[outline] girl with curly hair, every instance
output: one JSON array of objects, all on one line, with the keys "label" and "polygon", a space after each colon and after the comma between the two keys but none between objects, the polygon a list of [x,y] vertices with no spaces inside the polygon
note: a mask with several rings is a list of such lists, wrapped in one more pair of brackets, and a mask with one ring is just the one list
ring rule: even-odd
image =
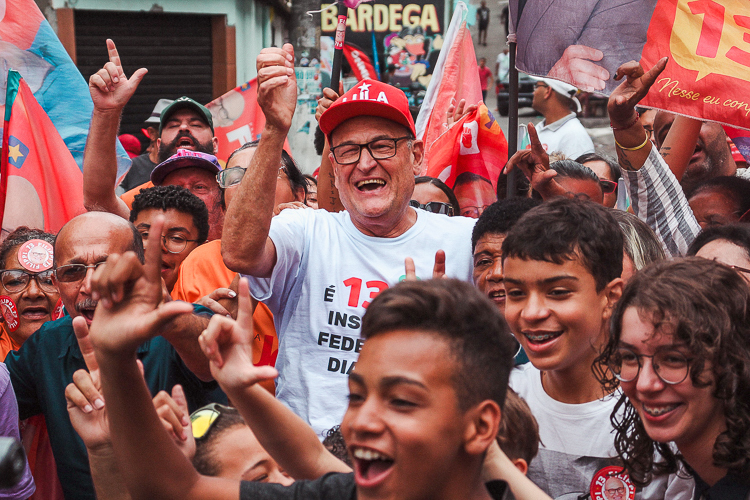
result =
[{"label": "girl with curly hair", "polygon": [[691,257],[679,260],[652,264],[636,274],[627,286],[612,315],[608,342],[594,367],[605,388],[613,389],[619,385],[624,392],[610,418],[616,430],[615,447],[633,481],[640,485],[647,484],[655,474],[677,472],[681,465],[693,476],[696,484],[694,499],[750,499],[750,288],[735,270],[711,260]]}]

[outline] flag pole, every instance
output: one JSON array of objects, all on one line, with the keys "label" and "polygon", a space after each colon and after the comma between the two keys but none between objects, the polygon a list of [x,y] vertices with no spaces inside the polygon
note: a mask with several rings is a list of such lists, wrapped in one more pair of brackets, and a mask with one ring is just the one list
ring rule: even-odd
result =
[{"label": "flag pole", "polygon": [[[508,115],[509,119],[508,132],[508,159],[516,153],[518,144],[518,123],[519,119],[518,114],[518,71],[515,64],[516,56],[516,49],[515,34],[513,34],[513,41],[509,41],[509,97],[509,111]],[[514,169],[507,176],[506,197],[509,198],[516,196],[516,174]]]},{"label": "flag pole", "polygon": [[343,50],[345,37],[348,8],[342,0],[337,3],[337,26],[335,34],[334,53],[332,68],[330,88],[337,93],[339,92],[339,85],[341,73],[341,69],[343,54]]}]

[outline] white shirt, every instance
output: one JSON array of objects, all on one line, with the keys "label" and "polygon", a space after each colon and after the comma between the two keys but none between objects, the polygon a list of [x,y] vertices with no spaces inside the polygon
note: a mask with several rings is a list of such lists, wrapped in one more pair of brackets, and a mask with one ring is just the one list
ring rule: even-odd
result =
[{"label": "white shirt", "polygon": [[567,158],[574,160],[585,153],[594,153],[594,145],[586,130],[577,118],[575,113],[571,112],[569,115],[548,125],[545,119],[535,126],[540,141],[548,153],[559,151],[563,153]]},{"label": "white shirt", "polygon": [[446,276],[471,281],[472,271],[471,232],[476,220],[462,217],[448,217],[417,209],[417,222],[402,235],[394,238],[379,238],[365,235],[354,226],[347,212],[331,213],[324,210],[283,210],[272,221],[269,235],[276,248],[277,260],[270,279],[249,277],[251,294],[271,309],[279,339],[279,348],[276,366],[279,372],[276,396],[298,415],[309,423],[318,434],[340,423],[347,406],[347,376],[355,364],[364,341],[360,337],[360,325],[367,306],[379,292],[399,282],[404,276],[404,258],[414,258],[417,276],[423,279],[431,278],[436,250],[443,249],[446,253]]}]

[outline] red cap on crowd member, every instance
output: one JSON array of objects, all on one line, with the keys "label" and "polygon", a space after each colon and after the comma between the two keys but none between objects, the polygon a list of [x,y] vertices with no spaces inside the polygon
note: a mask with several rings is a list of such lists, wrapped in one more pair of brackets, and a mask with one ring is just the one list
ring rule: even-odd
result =
[{"label": "red cap on crowd member", "polygon": [[409,129],[412,134],[416,136],[415,127],[410,111],[407,97],[404,92],[397,88],[375,80],[367,79],[359,82],[330,106],[321,116],[319,123],[320,127],[324,134],[329,135],[335,128],[348,119],[360,116],[375,116],[385,118],[400,124]]},{"label": "red cap on crowd member", "polygon": [[163,162],[156,166],[153,170],[150,177],[152,183],[156,186],[161,185],[168,174],[176,170],[183,168],[198,168],[206,170],[216,175],[222,168],[215,156],[210,154],[184,149],[178,149],[176,153]]},{"label": "red cap on crowd member", "polygon": [[123,147],[131,159],[141,154],[141,143],[134,135],[130,134],[121,134],[118,138]]}]

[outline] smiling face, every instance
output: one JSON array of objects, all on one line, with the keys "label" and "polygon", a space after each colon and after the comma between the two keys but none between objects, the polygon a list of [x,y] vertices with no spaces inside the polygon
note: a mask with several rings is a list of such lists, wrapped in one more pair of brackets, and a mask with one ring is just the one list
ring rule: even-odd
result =
[{"label": "smiling face", "polygon": [[[689,376],[679,384],[667,384],[655,373],[651,359],[641,357],[641,370],[636,379],[630,382],[621,382],[622,389],[637,412],[650,438],[660,443],[674,442],[681,451],[692,449],[704,450],[705,460],[710,460],[715,439],[725,428],[724,406],[712,394],[714,384],[710,383],[705,387],[696,387]],[[676,350],[690,359],[691,354],[686,345],[675,340],[670,333],[656,332],[650,313],[642,314],[634,307],[628,307],[622,317],[622,331],[619,344],[639,355],[651,356],[658,350]],[[712,376],[709,368],[701,375],[701,379],[711,382]]]},{"label": "smiling face", "polygon": [[622,283],[619,279],[608,284],[601,292],[597,292],[595,280],[590,271],[580,263],[578,258],[566,260],[561,264],[511,257],[504,260],[504,280],[506,292],[505,317],[512,331],[523,347],[534,366],[543,371],[565,370],[577,366],[591,366],[604,337],[603,326],[610,313],[610,290],[617,283]]},{"label": "smiling face", "polygon": [[[30,278],[27,288],[20,292],[9,292],[0,285],[0,293],[9,297],[15,303],[19,318],[19,324],[17,330],[11,333],[8,329],[8,334],[12,337],[16,344],[20,345],[34,333],[44,322],[49,321],[59,298],[59,292],[44,291],[34,278]],[[8,252],[3,270],[17,270],[28,271],[20,265],[18,259],[18,251],[19,245]]]},{"label": "smiling face", "polygon": [[[335,174],[335,182],[342,203],[348,211],[355,226],[365,234],[384,236],[400,235],[416,221],[416,213],[408,207],[408,203],[414,190],[414,178],[420,170],[423,147],[422,142],[417,140],[401,140],[397,142],[395,156],[381,160],[374,160],[368,150],[363,148],[358,162],[346,165],[337,163],[333,154],[329,155]],[[331,133],[331,148],[347,144],[364,144],[379,139],[400,138],[408,135],[408,130],[404,127],[384,118],[364,116],[346,120]]]},{"label": "smiling face", "polygon": [[506,234],[491,233],[487,233],[480,237],[477,241],[473,256],[473,280],[476,287],[496,304],[500,312],[504,314],[505,308],[505,290],[503,282],[502,261],[502,243],[505,239]]},{"label": "smiling face", "polygon": [[237,480],[283,484],[288,487],[295,481],[284,472],[277,463],[260,444],[250,428],[245,425],[238,425],[224,431],[211,445],[213,450],[211,454],[213,460],[217,462],[218,473],[217,477]]},{"label": "smiling face", "polygon": [[171,292],[178,278],[181,263],[198,245],[196,241],[187,241],[198,239],[198,230],[195,225],[191,214],[171,208],[165,211],[155,208],[149,208],[139,212],[134,224],[143,238],[145,245],[150,236],[149,231],[154,219],[160,215],[164,216],[164,226],[162,234],[172,244],[179,246],[181,240],[186,240],[184,249],[178,253],[170,253],[162,241],[162,262],[161,275],[165,282],[167,289]]},{"label": "smiling face", "polygon": [[454,372],[457,368],[449,344],[434,334],[411,330],[399,330],[378,335],[367,340],[349,380],[350,403],[341,425],[341,430],[353,461],[358,494],[361,499],[391,499],[440,498],[458,476],[464,476],[464,465],[468,458],[463,445],[468,416],[460,410],[455,388]]}]

